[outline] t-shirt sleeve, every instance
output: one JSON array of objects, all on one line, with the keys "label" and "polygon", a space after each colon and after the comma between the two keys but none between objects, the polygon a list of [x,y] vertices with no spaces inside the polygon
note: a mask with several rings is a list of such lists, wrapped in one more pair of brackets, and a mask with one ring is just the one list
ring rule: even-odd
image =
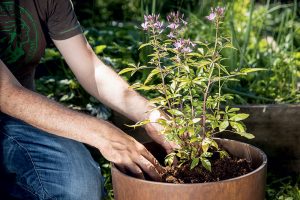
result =
[{"label": "t-shirt sleeve", "polygon": [[55,40],[62,40],[67,39],[83,32],[80,24],[77,19],[71,0],[52,0],[49,7],[48,8],[48,14],[47,26],[49,33],[50,37]]}]

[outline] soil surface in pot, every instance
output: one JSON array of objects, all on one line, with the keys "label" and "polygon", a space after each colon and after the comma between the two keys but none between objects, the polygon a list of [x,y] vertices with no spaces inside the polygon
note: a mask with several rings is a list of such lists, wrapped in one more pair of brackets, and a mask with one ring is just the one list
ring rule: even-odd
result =
[{"label": "soil surface in pot", "polygon": [[195,183],[214,182],[232,178],[244,175],[252,171],[253,171],[250,164],[246,159],[242,159],[231,156],[232,157],[226,157],[222,159],[216,158],[211,160],[212,170],[211,172],[206,169],[199,162],[199,165],[191,170],[190,169],[190,164],[188,163],[184,164],[179,167],[166,167],[166,173],[162,176],[163,182],[172,183]]}]

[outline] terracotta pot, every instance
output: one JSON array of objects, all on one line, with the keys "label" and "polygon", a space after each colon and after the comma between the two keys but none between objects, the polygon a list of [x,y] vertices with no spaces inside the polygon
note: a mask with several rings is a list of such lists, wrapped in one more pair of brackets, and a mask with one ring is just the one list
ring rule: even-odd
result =
[{"label": "terracotta pot", "polygon": [[217,139],[218,143],[224,146],[225,149],[237,157],[244,158],[251,160],[252,166],[255,170],[243,176],[217,182],[190,184],[176,184],[156,182],[138,179],[127,175],[119,171],[116,167],[112,166],[112,176],[115,199],[118,200],[194,200],[262,200],[264,199],[267,163],[267,157],[261,150],[248,144],[226,139]]}]

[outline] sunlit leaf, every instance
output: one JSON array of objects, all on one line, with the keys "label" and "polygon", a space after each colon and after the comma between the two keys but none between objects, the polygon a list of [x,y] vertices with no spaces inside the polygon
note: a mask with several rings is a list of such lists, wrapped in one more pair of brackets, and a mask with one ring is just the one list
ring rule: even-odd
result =
[{"label": "sunlit leaf", "polygon": [[176,153],[174,152],[171,153],[166,156],[164,163],[165,161],[165,165],[171,166],[173,164]]},{"label": "sunlit leaf", "polygon": [[151,45],[151,43],[146,43],[142,44],[139,48],[139,50],[147,46]]},{"label": "sunlit leaf", "polygon": [[239,114],[237,114],[231,117],[230,120],[233,121],[240,121],[245,119],[249,117],[249,114],[241,113]]},{"label": "sunlit leaf", "polygon": [[123,69],[117,74],[121,75],[125,73],[130,72],[136,70],[136,68],[127,68]]},{"label": "sunlit leaf", "polygon": [[230,108],[228,111],[229,113],[239,111],[241,109],[239,108]]},{"label": "sunlit leaf", "polygon": [[201,154],[201,158],[202,157],[208,158],[213,156],[213,153],[211,152],[205,152]]},{"label": "sunlit leaf", "polygon": [[142,126],[147,124],[150,123],[150,120],[146,119],[148,120],[144,120],[140,121],[133,125],[126,125],[126,126],[134,128]]},{"label": "sunlit leaf", "polygon": [[226,151],[222,150],[223,151],[218,151],[219,154],[221,159],[227,157],[229,157],[229,155]]},{"label": "sunlit leaf", "polygon": [[242,73],[248,73],[260,71],[264,71],[268,69],[262,68],[244,68],[239,71]]},{"label": "sunlit leaf", "polygon": [[173,115],[178,116],[183,116],[184,114],[180,111],[176,109],[169,109],[168,112]]},{"label": "sunlit leaf", "polygon": [[151,81],[154,76],[159,73],[160,73],[160,70],[155,68],[155,69],[152,70],[145,81],[144,84],[146,84],[150,81]]},{"label": "sunlit leaf", "polygon": [[226,119],[225,121],[221,122],[219,128],[220,133],[221,132],[225,130],[229,125],[229,123]]},{"label": "sunlit leaf", "polygon": [[201,119],[202,118],[194,118],[192,121],[194,124],[199,122]]},{"label": "sunlit leaf", "polygon": [[95,52],[96,54],[100,54],[103,53],[104,49],[108,46],[104,45],[99,45],[95,47]]},{"label": "sunlit leaf", "polygon": [[199,163],[199,158],[194,158],[192,161],[190,168],[191,169],[195,168]]},{"label": "sunlit leaf", "polygon": [[208,159],[204,157],[200,157],[201,162],[203,167],[207,169],[207,170],[211,172],[211,163]]}]

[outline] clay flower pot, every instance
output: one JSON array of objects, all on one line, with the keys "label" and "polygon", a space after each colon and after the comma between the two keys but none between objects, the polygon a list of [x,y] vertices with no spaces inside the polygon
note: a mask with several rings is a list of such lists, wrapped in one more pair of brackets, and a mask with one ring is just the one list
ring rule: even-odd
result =
[{"label": "clay flower pot", "polygon": [[235,156],[242,158],[245,158],[250,161],[254,171],[242,176],[217,182],[189,184],[176,184],[156,182],[138,179],[127,175],[121,172],[114,166],[112,166],[112,177],[115,200],[169,200],[167,199],[176,200],[211,200],[263,200],[265,195],[265,188],[267,165],[267,158],[264,152],[257,148],[248,144],[232,140],[222,139],[216,139],[218,143],[222,145],[226,150]]}]

